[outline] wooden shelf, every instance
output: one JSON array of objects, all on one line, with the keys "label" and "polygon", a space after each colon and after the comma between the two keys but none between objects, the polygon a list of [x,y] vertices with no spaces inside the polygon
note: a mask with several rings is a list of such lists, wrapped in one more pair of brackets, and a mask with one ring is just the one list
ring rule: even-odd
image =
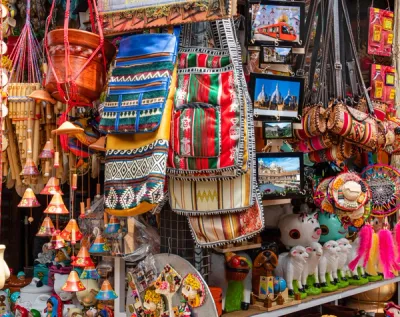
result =
[{"label": "wooden shelf", "polygon": [[400,283],[400,276],[392,279],[376,282],[372,282],[362,286],[350,286],[332,293],[325,293],[318,296],[309,296],[299,304],[282,308],[274,311],[268,312],[260,312],[259,310],[251,309],[247,311],[240,311],[221,315],[224,317],[248,317],[252,316],[263,317],[275,317],[284,316],[291,313],[298,312],[302,310],[321,305],[327,303],[335,301],[367,291],[389,284],[394,283]]}]

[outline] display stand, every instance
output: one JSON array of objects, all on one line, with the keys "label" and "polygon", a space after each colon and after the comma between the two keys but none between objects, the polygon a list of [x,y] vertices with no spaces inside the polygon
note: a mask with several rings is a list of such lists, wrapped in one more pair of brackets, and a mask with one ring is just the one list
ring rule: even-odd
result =
[{"label": "display stand", "polygon": [[263,317],[274,317],[285,316],[288,314],[302,311],[303,310],[321,305],[331,302],[336,302],[341,299],[365,292],[377,288],[393,283],[400,283],[400,276],[395,278],[378,282],[370,283],[363,286],[357,287],[349,287],[344,290],[340,290],[333,293],[326,294],[322,294],[318,296],[310,296],[306,299],[302,300],[300,304],[287,307],[283,308],[273,311],[260,313],[260,310],[251,309],[247,311],[241,311],[225,314],[223,314],[223,317],[246,317],[250,316]]}]

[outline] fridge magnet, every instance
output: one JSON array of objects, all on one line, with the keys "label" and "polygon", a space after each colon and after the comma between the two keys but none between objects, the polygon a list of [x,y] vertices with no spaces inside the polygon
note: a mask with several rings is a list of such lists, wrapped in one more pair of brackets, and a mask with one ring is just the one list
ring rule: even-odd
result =
[{"label": "fridge magnet", "polygon": [[184,279],[182,283],[182,294],[189,305],[194,308],[200,307],[204,303],[205,299],[205,295],[204,286],[201,280],[197,274],[195,274],[189,273]]}]

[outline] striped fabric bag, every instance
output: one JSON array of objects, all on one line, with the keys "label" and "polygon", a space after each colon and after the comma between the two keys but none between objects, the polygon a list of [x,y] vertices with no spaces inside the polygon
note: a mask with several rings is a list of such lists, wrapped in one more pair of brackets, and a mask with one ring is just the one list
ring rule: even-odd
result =
[{"label": "striped fabric bag", "polygon": [[[262,230],[264,226],[263,210],[256,183],[254,162],[255,156],[255,144],[252,108],[239,58],[240,53],[232,20],[223,20],[213,23],[211,29],[215,36],[216,46],[221,48],[188,47],[184,35],[178,57],[178,80],[171,129],[172,142],[168,155],[168,189],[171,208],[176,212],[187,216],[194,239],[200,247],[210,247],[244,240],[253,236]],[[190,34],[190,26],[185,26],[183,31]]]}]

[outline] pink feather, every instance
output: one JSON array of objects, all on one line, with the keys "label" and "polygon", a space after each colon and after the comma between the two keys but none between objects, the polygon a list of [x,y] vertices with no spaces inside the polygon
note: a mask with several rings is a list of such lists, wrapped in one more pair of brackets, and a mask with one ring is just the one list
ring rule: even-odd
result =
[{"label": "pink feather", "polygon": [[397,267],[395,261],[394,248],[394,244],[391,232],[387,229],[383,229],[378,232],[379,240],[379,259],[382,264],[384,277],[385,279],[395,277],[391,271],[392,268]]},{"label": "pink feather", "polygon": [[400,263],[400,222],[398,222],[395,226],[394,230],[395,234],[395,240],[396,244],[397,256],[396,263]]},{"label": "pink feather", "polygon": [[357,256],[349,263],[348,267],[353,271],[356,267],[359,261],[363,258],[363,266],[365,267],[369,258],[369,255],[372,244],[372,227],[369,225],[364,225],[362,229],[361,229],[359,233],[359,237],[360,243],[357,252]]}]

